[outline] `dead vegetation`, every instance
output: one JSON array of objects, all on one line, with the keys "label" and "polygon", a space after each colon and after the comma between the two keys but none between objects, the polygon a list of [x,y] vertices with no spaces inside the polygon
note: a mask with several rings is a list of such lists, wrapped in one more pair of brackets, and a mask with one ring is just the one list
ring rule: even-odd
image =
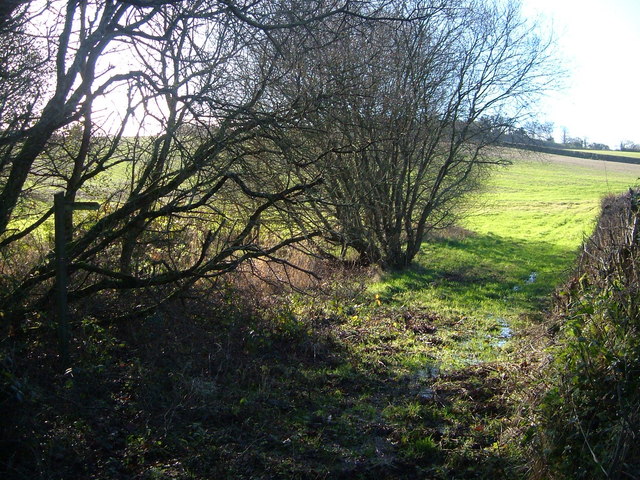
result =
[{"label": "dead vegetation", "polygon": [[383,305],[364,293],[365,278],[373,272],[336,269],[310,296],[296,297],[295,292],[280,291],[282,302],[266,282],[261,296],[258,282],[237,282],[206,289],[206,283],[137,320],[112,322],[109,301],[83,302],[75,313],[72,368],[60,369],[53,333],[46,317],[31,318],[26,328],[3,341],[1,475],[8,479],[90,478],[94,479],[151,478],[365,478],[388,479],[431,478],[517,478],[520,459],[503,440],[511,405],[512,374],[519,368],[500,364],[477,365],[451,373],[426,372],[431,348],[453,348],[440,337],[452,320],[422,308]]}]

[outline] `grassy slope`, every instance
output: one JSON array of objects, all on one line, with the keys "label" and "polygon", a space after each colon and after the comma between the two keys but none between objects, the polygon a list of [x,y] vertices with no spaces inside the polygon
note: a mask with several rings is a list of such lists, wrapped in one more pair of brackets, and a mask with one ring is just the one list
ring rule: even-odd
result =
[{"label": "grassy slope", "polygon": [[[554,156],[520,156],[516,152],[514,163],[496,174],[478,200],[482,206],[463,222],[468,232],[456,238],[425,244],[415,266],[407,273],[388,275],[371,289],[389,301],[420,305],[438,312],[452,314],[465,319],[465,329],[478,332],[468,335],[471,350],[466,356],[458,351],[452,352],[445,365],[456,367],[468,360],[470,355],[486,360],[497,358],[501,352],[490,346],[495,341],[490,338],[500,333],[505,323],[517,329],[521,315],[539,311],[554,288],[566,274],[584,237],[590,233],[599,210],[600,199],[607,194],[623,191],[635,183],[640,173],[640,166],[630,165],[619,166],[608,163]],[[485,338],[486,348],[478,351],[478,335]]]}]

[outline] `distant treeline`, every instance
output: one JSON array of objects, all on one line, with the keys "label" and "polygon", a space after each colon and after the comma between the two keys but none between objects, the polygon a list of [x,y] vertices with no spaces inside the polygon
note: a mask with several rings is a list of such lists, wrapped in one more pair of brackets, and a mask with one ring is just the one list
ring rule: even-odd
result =
[{"label": "distant treeline", "polygon": [[596,160],[600,160],[624,163],[640,164],[640,159],[629,156],[612,155],[585,151],[576,151],[563,148],[543,146],[544,145],[517,143],[504,143],[503,145],[520,149],[567,156]]}]

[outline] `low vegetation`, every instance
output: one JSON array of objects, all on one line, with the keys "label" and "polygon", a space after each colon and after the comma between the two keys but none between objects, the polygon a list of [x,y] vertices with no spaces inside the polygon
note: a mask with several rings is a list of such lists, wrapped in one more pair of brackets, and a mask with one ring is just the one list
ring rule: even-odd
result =
[{"label": "low vegetation", "polygon": [[557,291],[553,319],[560,331],[557,335],[558,345],[553,348],[554,362],[545,372],[548,389],[540,400],[539,424],[536,432],[538,463],[536,471],[541,478],[607,478],[613,479],[634,478],[640,468],[640,457],[637,446],[637,435],[640,430],[640,356],[638,294],[639,283],[638,232],[640,222],[637,191],[631,191],[626,195],[607,198],[603,205],[603,213],[593,235],[583,247],[575,273],[562,289]]},{"label": "low vegetation", "polygon": [[[356,269],[316,260],[315,270],[323,269],[321,282],[295,274],[295,281],[306,289],[305,294],[253,279],[240,271],[222,281],[200,282],[174,302],[136,319],[113,320],[111,302],[135,301],[126,295],[76,304],[71,369],[59,365],[53,328],[45,315],[32,315],[25,326],[2,341],[2,478],[203,478],[526,478],[531,470],[536,442],[522,443],[523,434],[546,445],[561,445],[558,439],[573,438],[576,449],[585,448],[578,437],[542,426],[530,432],[532,392],[557,415],[548,425],[564,425],[567,420],[553,399],[565,394],[562,388],[547,394],[539,382],[540,347],[549,343],[544,314],[555,286],[568,277],[584,232],[592,230],[602,194],[623,190],[638,175],[633,170],[612,172],[607,165],[515,157],[513,166],[498,172],[484,192],[485,208],[469,217],[465,224],[431,237],[417,257],[416,265],[402,272],[382,273],[373,267]],[[571,471],[571,466],[546,465],[547,471]],[[562,196],[563,188],[571,188],[572,203]],[[555,458],[567,461],[559,446]],[[554,225],[566,225],[564,236]]]}]

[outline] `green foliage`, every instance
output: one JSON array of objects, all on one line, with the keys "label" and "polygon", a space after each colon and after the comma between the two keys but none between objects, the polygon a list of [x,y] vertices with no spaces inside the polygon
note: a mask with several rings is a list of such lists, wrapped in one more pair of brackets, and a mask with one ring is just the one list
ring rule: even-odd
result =
[{"label": "green foliage", "polygon": [[430,435],[425,437],[421,437],[414,439],[409,438],[403,439],[406,450],[406,454],[408,458],[426,459],[436,455],[439,451],[438,445]]}]

